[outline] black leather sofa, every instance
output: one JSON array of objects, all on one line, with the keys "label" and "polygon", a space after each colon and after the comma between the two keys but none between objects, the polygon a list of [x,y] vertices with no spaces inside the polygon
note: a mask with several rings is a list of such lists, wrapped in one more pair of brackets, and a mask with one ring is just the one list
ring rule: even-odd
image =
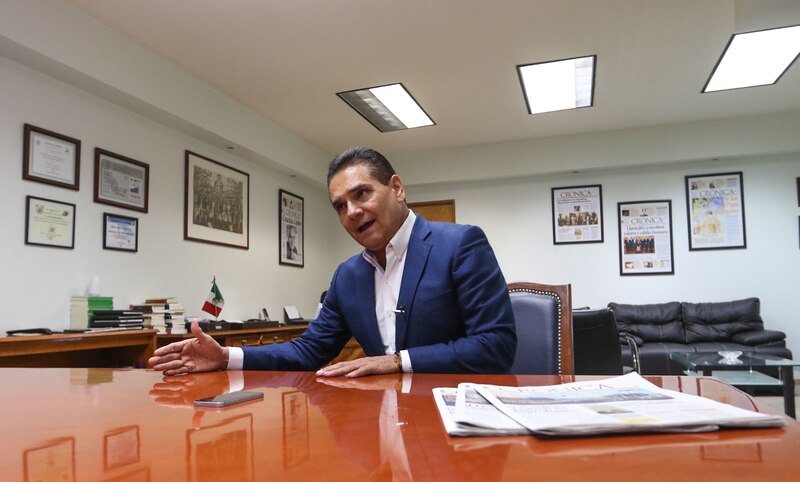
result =
[{"label": "black leather sofa", "polygon": [[[632,338],[638,347],[642,374],[681,374],[681,368],[669,360],[669,352],[715,352],[723,350],[764,353],[791,359],[792,355],[785,342],[785,333],[774,330],[765,330],[760,313],[760,302],[757,297],[727,302],[705,303],[671,302],[656,304],[633,304],[609,303],[608,307],[613,311],[620,335]],[[625,365],[632,364],[631,348],[622,344],[622,360]]]}]

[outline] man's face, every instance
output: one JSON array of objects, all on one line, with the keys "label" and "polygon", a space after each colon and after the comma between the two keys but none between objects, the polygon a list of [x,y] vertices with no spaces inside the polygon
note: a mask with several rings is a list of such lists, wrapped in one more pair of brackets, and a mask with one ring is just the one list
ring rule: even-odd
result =
[{"label": "man's face", "polygon": [[360,245],[373,252],[380,252],[384,250],[389,241],[399,229],[405,220],[408,210],[405,204],[405,196],[403,184],[399,176],[394,175],[386,186],[372,177],[366,165],[354,165],[340,171],[333,176],[329,185],[329,197],[343,227]]}]

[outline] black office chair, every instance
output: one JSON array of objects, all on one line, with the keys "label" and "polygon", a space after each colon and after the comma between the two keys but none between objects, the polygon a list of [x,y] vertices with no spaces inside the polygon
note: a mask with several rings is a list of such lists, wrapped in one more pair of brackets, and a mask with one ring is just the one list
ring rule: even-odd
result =
[{"label": "black office chair", "polygon": [[572,313],[571,308],[571,285],[549,285],[523,282],[509,283],[509,292],[516,323],[517,339],[517,350],[511,374],[554,374],[569,375],[573,374]]},{"label": "black office chair", "polygon": [[607,308],[596,310],[576,310],[572,312],[573,322],[574,366],[575,375],[620,375],[634,370],[638,372],[638,356],[634,355],[634,367],[623,367],[621,355],[621,343],[633,343],[632,353],[639,354],[634,341],[619,335],[613,311]]}]

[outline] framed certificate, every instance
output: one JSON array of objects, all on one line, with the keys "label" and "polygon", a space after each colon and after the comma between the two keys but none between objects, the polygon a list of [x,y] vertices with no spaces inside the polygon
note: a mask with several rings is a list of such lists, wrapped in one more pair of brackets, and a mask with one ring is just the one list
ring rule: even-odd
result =
[{"label": "framed certificate", "polygon": [[148,212],[149,165],[145,163],[99,148],[95,148],[94,202],[101,203],[142,212]]},{"label": "framed certificate", "polygon": [[39,182],[75,190],[79,190],[80,156],[81,141],[77,139],[27,124],[24,124],[23,158],[23,179]]},{"label": "framed certificate", "polygon": [[70,249],[74,248],[76,205],[32,196],[26,196],[26,218],[25,243],[31,245],[38,245]]},{"label": "framed certificate", "polygon": [[137,252],[138,248],[138,219],[130,217],[107,213],[104,213],[103,218],[104,231],[103,232],[103,249]]},{"label": "framed certificate", "polygon": [[249,249],[249,174],[186,150],[185,155],[185,190],[184,239],[245,249]]}]

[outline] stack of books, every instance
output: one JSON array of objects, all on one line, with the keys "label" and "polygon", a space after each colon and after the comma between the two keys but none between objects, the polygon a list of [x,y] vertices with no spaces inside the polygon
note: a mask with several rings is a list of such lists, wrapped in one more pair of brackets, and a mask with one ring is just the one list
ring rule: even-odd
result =
[{"label": "stack of books", "polygon": [[94,310],[91,323],[91,328],[100,328],[123,327],[129,328],[138,327],[145,327],[144,313],[140,311],[124,310],[112,310]]},{"label": "stack of books", "polygon": [[182,303],[175,297],[154,297],[152,298],[147,298],[144,303],[130,305],[131,310],[143,312],[146,321],[154,328],[163,331],[170,329],[174,326],[183,328],[185,315]]},{"label": "stack of books", "polygon": [[93,313],[97,310],[109,310],[113,309],[113,297],[100,297],[72,296],[70,306],[70,329],[85,329],[89,327],[92,320]]}]

